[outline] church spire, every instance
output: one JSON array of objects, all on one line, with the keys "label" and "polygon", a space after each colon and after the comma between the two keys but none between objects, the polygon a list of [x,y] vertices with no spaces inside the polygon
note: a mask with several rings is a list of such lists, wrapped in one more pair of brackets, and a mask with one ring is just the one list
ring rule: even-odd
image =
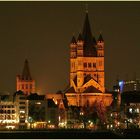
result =
[{"label": "church spire", "polygon": [[96,42],[92,35],[92,34],[89,21],[88,12],[86,12],[85,20],[84,23],[82,36],[83,36],[84,45],[83,50],[84,48],[84,56],[89,57],[93,56],[97,56],[97,51],[95,45],[96,47]]},{"label": "church spire", "polygon": [[28,60],[26,59],[25,58],[24,66],[22,74],[22,78],[25,80],[32,80],[32,79],[29,68]]},{"label": "church spire", "polygon": [[101,33],[100,34],[98,40],[98,41],[103,42],[104,41]]},{"label": "church spire", "polygon": [[91,38],[92,36],[90,25],[88,16],[88,12],[86,10],[86,15],[83,28],[83,35],[84,39]]}]

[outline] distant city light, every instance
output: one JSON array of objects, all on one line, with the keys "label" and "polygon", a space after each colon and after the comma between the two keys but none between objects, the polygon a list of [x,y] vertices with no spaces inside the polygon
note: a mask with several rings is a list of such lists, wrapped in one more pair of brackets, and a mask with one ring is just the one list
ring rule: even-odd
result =
[{"label": "distant city light", "polygon": [[119,81],[120,92],[124,91],[123,90],[124,85],[124,81],[122,80],[123,81]]}]

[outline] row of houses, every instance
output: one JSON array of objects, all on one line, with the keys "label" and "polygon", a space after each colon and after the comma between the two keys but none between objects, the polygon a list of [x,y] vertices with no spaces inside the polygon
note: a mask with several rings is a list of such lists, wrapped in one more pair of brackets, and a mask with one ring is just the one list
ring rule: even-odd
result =
[{"label": "row of houses", "polygon": [[61,97],[56,100],[52,98],[47,98],[46,95],[39,95],[36,93],[32,93],[28,96],[21,91],[16,91],[12,96],[8,95],[0,95],[0,129],[36,129],[57,128],[83,128],[84,126],[82,119],[81,122],[79,116],[81,112],[81,111],[80,107],[72,106],[68,107],[67,100],[64,98],[60,98],[64,95],[58,93],[58,97]]},{"label": "row of houses", "polygon": [[46,99],[45,95],[39,95],[36,93],[31,94],[28,96],[27,96],[21,91],[16,91],[13,96],[7,95],[1,95],[0,106],[0,125],[2,129],[6,128],[9,129],[9,128],[13,129],[15,128],[16,129],[21,128],[19,129],[26,128],[46,128],[48,124],[51,126],[50,124],[52,124],[52,127],[56,126],[58,122],[58,118],[57,120],[58,114],[58,108],[57,106],[52,99]]}]

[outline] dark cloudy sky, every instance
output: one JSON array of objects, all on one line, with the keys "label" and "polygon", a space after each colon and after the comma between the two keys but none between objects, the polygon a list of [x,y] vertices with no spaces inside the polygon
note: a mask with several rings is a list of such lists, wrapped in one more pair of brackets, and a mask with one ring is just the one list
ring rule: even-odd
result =
[{"label": "dark cloudy sky", "polygon": [[82,29],[85,16],[85,4],[88,4],[89,17],[92,31],[97,39],[101,30],[105,41],[105,84],[107,88],[111,89],[116,80],[117,74],[122,79],[128,78],[133,80],[135,72],[138,78],[140,78],[140,2],[0,2],[0,91],[7,91],[11,93],[15,92],[16,80],[16,75],[21,73],[22,71],[25,58],[28,58],[32,76],[36,81],[36,90],[42,93],[50,92],[54,92],[65,89],[69,82],[69,43],[74,32],[76,37]]}]

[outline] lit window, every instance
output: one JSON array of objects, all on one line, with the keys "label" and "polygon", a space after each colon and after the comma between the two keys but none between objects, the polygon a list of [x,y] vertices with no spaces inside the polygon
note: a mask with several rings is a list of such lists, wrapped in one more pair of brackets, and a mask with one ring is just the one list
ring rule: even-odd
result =
[{"label": "lit window", "polygon": [[20,111],[20,113],[25,113],[25,111]]},{"label": "lit window", "polygon": [[20,115],[20,118],[24,118],[26,117],[22,115],[21,117]]},{"label": "lit window", "polygon": [[129,112],[132,113],[132,108],[129,108]]},{"label": "lit window", "polygon": [[39,105],[42,103],[40,102],[35,103]]},{"label": "lit window", "polygon": [[132,123],[132,119],[129,119],[129,122]]},{"label": "lit window", "polygon": [[137,107],[136,112],[139,113],[139,108],[138,109]]}]

